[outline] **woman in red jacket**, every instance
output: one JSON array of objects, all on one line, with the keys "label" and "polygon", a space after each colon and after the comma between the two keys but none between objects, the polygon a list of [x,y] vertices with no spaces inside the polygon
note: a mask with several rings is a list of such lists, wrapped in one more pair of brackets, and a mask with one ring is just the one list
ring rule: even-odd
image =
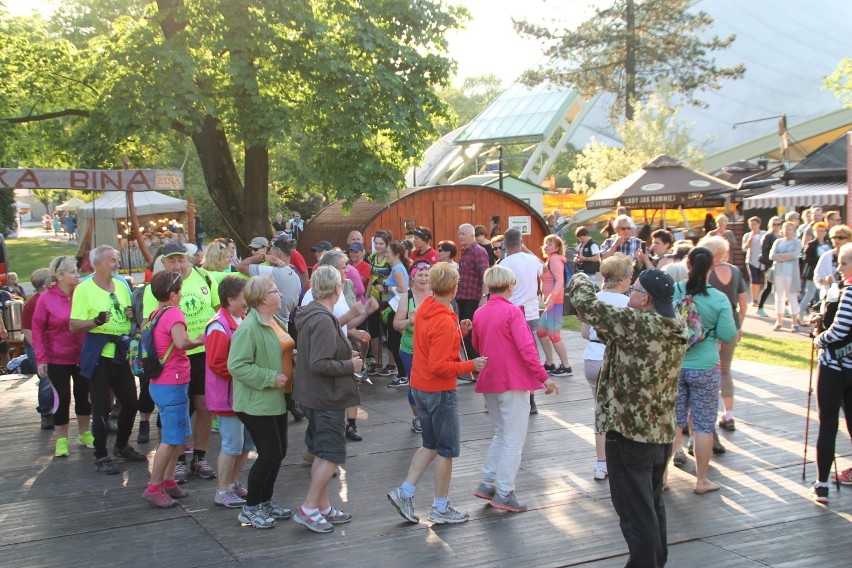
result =
[{"label": "woman in red jacket", "polygon": [[214,497],[214,503],[228,508],[239,508],[244,506],[247,489],[239,483],[238,477],[249,454],[255,447],[250,435],[233,410],[233,381],[227,365],[232,335],[246,314],[247,306],[244,294],[246,280],[235,276],[222,278],[218,288],[221,305],[217,314],[206,327],[206,393],[208,409],[218,417],[221,446],[218,462],[218,488]]},{"label": "woman in red jacket", "polygon": [[416,485],[430,464],[435,461],[435,497],[429,518],[434,523],[462,523],[469,519],[468,513],[456,509],[450,504],[448,496],[452,470],[452,460],[460,455],[460,426],[456,381],[459,374],[483,370],[488,358],[480,357],[470,361],[461,361],[459,355],[463,335],[468,333],[472,326],[470,320],[459,321],[450,306],[458,290],[459,272],[449,264],[441,262],[430,270],[429,281],[433,296],[425,299],[415,315],[414,354],[411,377],[411,386],[422,428],[422,446],[414,456],[404,483],[386,495],[402,517],[411,522],[420,522],[414,511],[414,497]]}]

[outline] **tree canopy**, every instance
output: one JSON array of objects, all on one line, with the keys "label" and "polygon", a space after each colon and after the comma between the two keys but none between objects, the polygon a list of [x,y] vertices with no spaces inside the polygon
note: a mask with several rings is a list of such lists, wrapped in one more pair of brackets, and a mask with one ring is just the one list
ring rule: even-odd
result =
[{"label": "tree canopy", "polygon": [[588,98],[601,91],[616,94],[616,101],[611,114],[633,119],[635,104],[644,100],[663,80],[691,104],[701,104],[697,92],[719,88],[722,80],[742,77],[745,66],[717,67],[709,53],[731,46],[736,36],[707,37],[702,33],[712,26],[713,18],[705,12],[692,9],[693,2],[689,0],[613,0],[609,7],[595,9],[594,15],[575,29],[551,27],[524,20],[514,22],[516,30],[523,35],[544,41],[544,54],[549,57],[549,62],[524,73],[524,81],[531,84],[547,81],[572,87]]},{"label": "tree canopy", "polygon": [[844,101],[844,105],[848,108],[852,108],[852,58],[845,58],[840,61],[836,70],[825,79],[824,85],[826,89],[834,91],[837,97]]},{"label": "tree canopy", "polygon": [[[404,167],[421,153],[446,109],[436,90],[447,85],[454,65],[446,55],[445,32],[459,24],[466,12],[445,6],[441,0],[314,0],[298,2],[259,0],[159,0],[155,2],[106,0],[66,0],[50,21],[3,16],[1,24],[7,40],[0,49],[4,77],[14,86],[0,95],[1,134],[5,141],[19,140],[52,128],[62,134],[42,157],[64,156],[77,167],[113,167],[126,155],[134,167],[158,166],[190,139],[212,201],[235,236],[243,241],[268,231],[268,199],[270,186],[320,192],[332,198],[384,197],[402,184]],[[21,145],[15,148],[16,162],[51,167]]]}]

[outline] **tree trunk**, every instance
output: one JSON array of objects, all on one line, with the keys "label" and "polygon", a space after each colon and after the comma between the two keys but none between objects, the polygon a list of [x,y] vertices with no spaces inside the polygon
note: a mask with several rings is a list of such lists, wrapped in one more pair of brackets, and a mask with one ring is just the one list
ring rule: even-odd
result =
[{"label": "tree trunk", "polygon": [[245,187],[243,191],[243,210],[244,214],[243,229],[247,243],[252,237],[269,235],[271,230],[269,218],[268,194],[269,176],[269,157],[267,144],[257,144],[245,148]]},{"label": "tree trunk", "polygon": [[[199,157],[205,181],[210,195],[242,251],[246,251],[249,241],[246,237],[245,227],[253,226],[249,216],[256,217],[251,207],[247,208],[244,216],[243,199],[243,186],[236,168],[227,138],[218,119],[208,115],[204,120],[200,131],[192,133],[192,139]],[[269,207],[264,204],[264,210]]]},{"label": "tree trunk", "polygon": [[636,53],[635,20],[635,9],[633,0],[626,0],[625,18],[626,26],[626,43],[625,66],[625,117],[628,121],[633,119],[634,111],[633,107],[636,94]]}]

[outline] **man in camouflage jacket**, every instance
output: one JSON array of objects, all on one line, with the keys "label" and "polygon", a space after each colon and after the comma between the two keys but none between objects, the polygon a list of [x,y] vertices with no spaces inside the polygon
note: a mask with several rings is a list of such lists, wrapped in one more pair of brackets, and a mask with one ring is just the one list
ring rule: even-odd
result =
[{"label": "man in camouflage jacket", "polygon": [[670,456],[675,435],[675,402],[680,371],[689,336],[688,328],[682,318],[675,313],[672,303],[674,284],[669,275],[657,269],[643,271],[632,288],[627,308],[617,307],[596,300],[594,284],[580,273],[570,281],[571,300],[581,319],[596,329],[599,340],[607,345],[597,385],[596,431],[606,433],[606,453],[611,496],[630,554],[627,566],[657,567],[665,565],[667,557],[667,538],[665,508],[662,498],[664,473]]}]

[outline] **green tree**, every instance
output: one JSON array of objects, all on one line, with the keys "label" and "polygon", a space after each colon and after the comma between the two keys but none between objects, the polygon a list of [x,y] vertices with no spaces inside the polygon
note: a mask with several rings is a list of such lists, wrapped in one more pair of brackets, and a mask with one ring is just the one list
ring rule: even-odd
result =
[{"label": "green tree", "polygon": [[525,20],[515,22],[515,28],[521,34],[546,42],[544,54],[550,58],[550,62],[524,73],[524,80],[531,84],[549,81],[575,88],[587,98],[601,91],[617,95],[612,115],[633,119],[635,106],[655,90],[661,81],[667,82],[691,104],[703,104],[696,96],[698,91],[719,89],[722,80],[740,78],[746,69],[742,64],[731,67],[717,67],[708,53],[729,47],[736,36],[702,38],[700,33],[712,26],[713,18],[705,12],[692,9],[692,0],[614,0],[609,7],[596,9],[594,15],[575,29],[552,28]]},{"label": "green tree", "polygon": [[74,7],[40,32],[46,35],[39,43],[36,31],[8,49],[10,57],[27,59],[22,86],[40,79],[46,96],[27,97],[12,106],[18,113],[6,117],[11,125],[47,120],[74,121],[74,148],[84,166],[112,166],[126,155],[135,167],[158,165],[164,153],[153,151],[163,146],[182,147],[181,137],[192,142],[211,201],[235,236],[243,241],[268,231],[270,179],[286,179],[285,185],[309,192],[321,187],[329,197],[353,201],[362,195],[379,198],[402,185],[404,167],[420,155],[446,106],[435,91],[448,83],[453,64],[446,56],[445,32],[457,26],[465,11],[446,7],[439,0],[312,0],[305,2],[254,0],[159,0],[155,3],[88,0],[65,3]]},{"label": "green tree", "polygon": [[836,70],[824,80],[824,88],[835,92],[836,96],[842,100],[847,108],[852,108],[852,58],[845,58],[840,61]]},{"label": "green tree", "polygon": [[688,167],[695,167],[702,159],[709,140],[697,146],[692,143],[691,128],[678,121],[679,108],[671,106],[671,95],[665,92],[653,94],[646,104],[637,104],[635,120],[623,120],[617,129],[624,144],[620,149],[600,143],[593,139],[577,156],[575,166],[569,175],[575,192],[590,194],[605,188],[635,171],[661,153],[681,161]]}]

